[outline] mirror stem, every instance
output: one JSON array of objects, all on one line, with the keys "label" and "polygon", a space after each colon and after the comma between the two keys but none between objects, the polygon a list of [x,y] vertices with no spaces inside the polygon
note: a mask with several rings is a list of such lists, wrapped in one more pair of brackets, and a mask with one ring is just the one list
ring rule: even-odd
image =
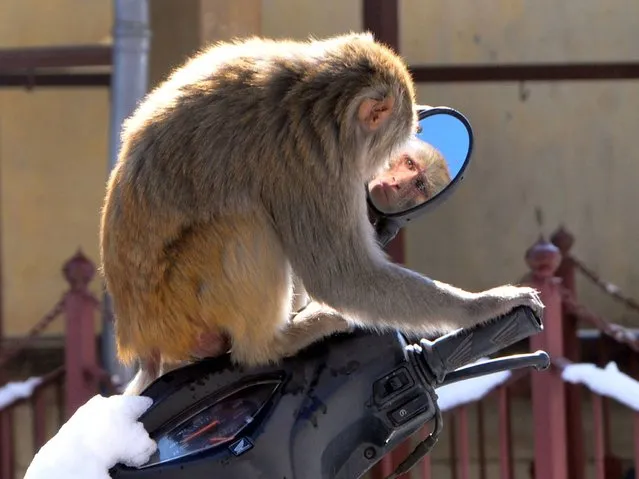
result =
[{"label": "mirror stem", "polygon": [[392,219],[381,217],[375,225],[376,234],[377,234],[378,241],[384,249],[395,237],[401,228],[400,224]]}]

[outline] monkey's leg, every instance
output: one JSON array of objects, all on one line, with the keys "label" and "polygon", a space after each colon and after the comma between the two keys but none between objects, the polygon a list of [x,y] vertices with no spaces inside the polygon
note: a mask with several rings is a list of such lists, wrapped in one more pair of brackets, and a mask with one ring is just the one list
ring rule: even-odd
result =
[{"label": "monkey's leg", "polygon": [[235,362],[251,365],[276,362],[283,357],[293,356],[311,344],[335,333],[351,331],[353,325],[345,318],[335,311],[312,301],[301,311],[293,316],[286,326],[280,329],[267,339],[262,337],[260,343],[261,355],[251,355],[252,347],[250,339],[246,336],[235,338],[231,354]]},{"label": "monkey's leg", "polygon": [[335,311],[327,307],[314,302],[311,302],[301,311],[294,316],[288,326],[275,337],[275,346],[283,358],[293,356],[301,350],[322,339],[337,333],[352,331],[353,325],[346,318]]}]

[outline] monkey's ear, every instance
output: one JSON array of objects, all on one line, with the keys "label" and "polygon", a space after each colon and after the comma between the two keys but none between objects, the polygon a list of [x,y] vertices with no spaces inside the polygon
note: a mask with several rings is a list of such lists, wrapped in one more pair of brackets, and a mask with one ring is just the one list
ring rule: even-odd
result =
[{"label": "monkey's ear", "polygon": [[379,129],[384,124],[391,114],[394,103],[394,99],[391,95],[381,100],[367,98],[363,100],[359,107],[358,114],[358,118],[363,127],[369,132],[373,132]]}]

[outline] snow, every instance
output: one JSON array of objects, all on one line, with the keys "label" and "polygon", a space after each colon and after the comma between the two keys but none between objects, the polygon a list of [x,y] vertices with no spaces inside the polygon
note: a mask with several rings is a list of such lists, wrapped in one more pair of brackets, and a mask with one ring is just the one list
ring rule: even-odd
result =
[{"label": "snow", "polygon": [[639,382],[624,373],[620,372],[615,362],[610,362],[602,369],[593,364],[587,363],[574,363],[566,366],[562,373],[563,380],[574,384],[581,383],[597,394],[612,398],[635,411],[639,411]]},{"label": "snow", "polygon": [[[562,373],[562,379],[573,384],[581,383],[597,394],[609,397],[634,410],[639,412],[639,382],[620,371],[615,362],[611,362],[604,368],[600,368],[593,364],[585,363],[576,363],[566,366]],[[511,371],[504,371],[462,381],[441,387],[436,390],[438,397],[438,404],[441,410],[445,411],[480,400],[493,390],[503,384],[511,375]],[[477,363],[485,361],[485,359],[479,359]]]},{"label": "snow", "polygon": [[106,398],[97,394],[81,407],[60,429],[57,434],[38,451],[28,468],[24,479],[110,479],[108,470],[118,463],[130,466],[140,466],[147,462],[156,449],[156,443],[151,439],[141,423],[136,419],[152,405],[152,400],[148,397],[116,395]]},{"label": "snow", "polygon": [[41,378],[37,377],[33,377],[21,382],[10,382],[1,387],[0,388],[0,409],[2,409],[14,402],[20,399],[27,398],[31,396],[35,387],[41,382]]},{"label": "snow", "polygon": [[[512,373],[509,371],[501,371],[486,375],[457,382],[437,388],[436,391],[438,398],[438,406],[442,412],[450,410],[460,406],[480,400],[493,390],[503,384],[510,378]],[[486,358],[482,358],[471,364],[478,364],[487,360]]]}]

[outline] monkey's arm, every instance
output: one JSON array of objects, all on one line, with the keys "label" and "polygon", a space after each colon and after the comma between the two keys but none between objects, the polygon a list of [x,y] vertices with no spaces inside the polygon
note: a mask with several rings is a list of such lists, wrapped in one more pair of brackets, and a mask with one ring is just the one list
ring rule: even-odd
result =
[{"label": "monkey's arm", "polygon": [[[374,232],[365,215],[365,200],[363,196],[351,201],[354,207],[333,187],[319,196],[328,204],[319,205],[306,198],[296,198],[294,211],[281,209],[273,214],[283,233],[282,238],[284,247],[293,269],[300,278],[311,297],[362,324],[374,327],[391,327],[418,333],[435,333],[463,327],[470,327],[506,313],[520,305],[526,305],[541,313],[543,305],[534,289],[507,285],[476,293],[472,293],[442,282],[433,280],[387,260],[374,238]],[[307,228],[299,228],[300,217]]]}]

